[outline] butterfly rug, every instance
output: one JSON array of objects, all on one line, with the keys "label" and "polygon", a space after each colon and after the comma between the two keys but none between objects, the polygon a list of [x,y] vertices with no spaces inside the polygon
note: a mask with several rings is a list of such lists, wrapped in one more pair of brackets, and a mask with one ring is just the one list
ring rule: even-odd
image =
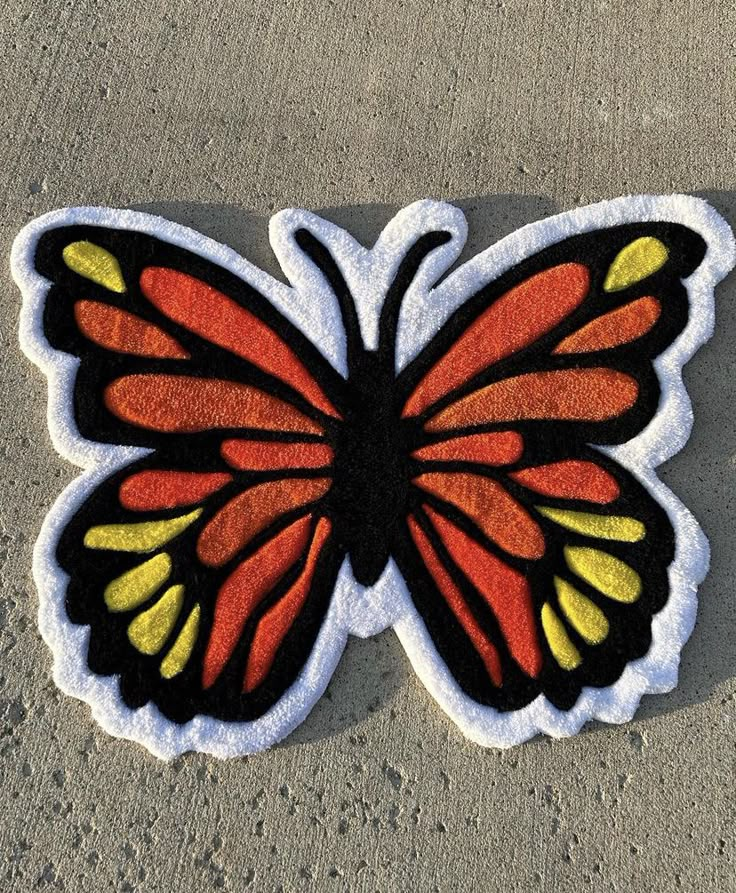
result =
[{"label": "butterfly rug", "polygon": [[676,683],[679,654],[695,623],[696,589],[708,567],[708,543],[693,516],[657,477],[656,467],[683,447],[693,422],[681,368],[714,329],[713,287],[734,266],[734,241],[726,222],[704,201],[686,196],[640,196],[607,201],[528,225],[461,264],[457,262],[468,233],[464,214],[451,204],[426,200],[401,210],[370,248],[313,212],[289,209],[272,217],[269,236],[284,279],[271,277],[226,247],[182,226],[144,213],[100,208],[62,208],[29,223],[13,244],[12,269],[23,294],[21,347],[49,378],[49,430],[58,452],[85,471],[62,493],[46,519],[33,556],[42,634],[54,653],[54,679],[63,690],[87,702],[101,726],[168,759],[189,749],[230,757],[268,748],[301,723],[327,686],[350,635],[366,637],[393,627],[423,685],[468,737],[484,746],[510,746],[537,734],[570,735],[591,719],[620,723],[631,718],[643,694],[670,690]]}]

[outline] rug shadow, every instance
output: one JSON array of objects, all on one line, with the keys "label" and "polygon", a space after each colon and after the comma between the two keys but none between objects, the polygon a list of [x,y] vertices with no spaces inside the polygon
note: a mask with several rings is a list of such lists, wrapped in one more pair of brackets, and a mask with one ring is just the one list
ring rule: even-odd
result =
[{"label": "rug shadow", "polygon": [[[679,685],[673,693],[645,697],[636,717],[638,721],[675,712],[710,699],[717,691],[725,699],[732,695],[723,687],[736,676],[736,614],[732,592],[736,591],[736,357],[732,335],[736,330],[736,276],[731,275],[716,291],[717,322],[715,336],[685,368],[684,379],[693,404],[696,421],[690,441],[679,454],[660,468],[660,477],[694,513],[710,540],[712,552],[711,571],[700,589],[697,625],[683,652]],[[323,740],[363,723],[368,715],[381,709],[395,713],[391,703],[410,681],[413,672],[396,638],[390,631],[368,640],[351,638],[326,693],[301,726],[280,746]],[[187,202],[160,202],[136,206],[139,210],[161,215],[223,242],[278,279],[284,278],[270,248],[267,235],[268,217],[231,205],[210,205]],[[469,226],[469,238],[458,264],[522,225],[558,211],[548,196],[496,195],[455,199],[451,201],[465,212]],[[401,206],[377,203],[311,209],[350,231],[362,244],[371,245],[389,220]],[[700,193],[736,227],[736,192],[712,191]],[[596,733],[602,726],[594,721],[583,732]]]}]

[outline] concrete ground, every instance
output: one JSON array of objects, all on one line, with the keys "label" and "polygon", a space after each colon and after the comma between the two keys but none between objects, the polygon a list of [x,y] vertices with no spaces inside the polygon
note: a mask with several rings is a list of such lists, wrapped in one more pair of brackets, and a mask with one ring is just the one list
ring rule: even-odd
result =
[{"label": "concrete ground", "polygon": [[[0,888],[4,890],[130,891],[275,890],[440,891],[735,891],[736,553],[736,281],[719,287],[717,335],[686,369],[697,420],[692,441],[661,475],[698,516],[713,545],[713,569],[702,588],[698,626],[685,650],[680,685],[671,695],[646,698],[634,723],[619,728],[594,725],[572,741],[537,740],[507,752],[484,751],[464,740],[416,681],[393,633],[350,644],[328,693],[301,729],[269,754],[225,762],[193,754],[164,765],[137,745],[110,738],[93,723],[87,706],[57,693],[50,677],[50,654],[36,631],[37,596],[30,575],[31,549],[47,508],[76,470],[54,454],[45,428],[46,381],[17,349],[19,299],[6,267],[0,278],[1,326],[0,739]],[[705,195],[736,224],[736,7],[727,0],[644,0],[636,3],[523,0],[367,0],[218,1],[169,0],[5,0],[0,16],[0,255],[7,258],[13,236],[30,217],[68,203],[131,206],[164,214],[228,243],[273,270],[265,234],[269,214],[289,204],[320,210],[370,240],[396,208],[425,195],[456,201],[469,215],[472,249],[549,212],[628,192],[692,192]]]}]

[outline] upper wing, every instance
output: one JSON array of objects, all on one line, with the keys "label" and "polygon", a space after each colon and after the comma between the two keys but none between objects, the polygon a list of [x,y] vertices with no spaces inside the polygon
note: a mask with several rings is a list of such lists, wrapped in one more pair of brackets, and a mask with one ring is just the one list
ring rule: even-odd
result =
[{"label": "upper wing", "polygon": [[625,224],[568,238],[532,256],[477,292],[451,316],[440,331],[400,375],[398,384],[404,419],[418,419],[427,435],[444,431],[486,428],[512,422],[523,426],[532,422],[537,432],[550,423],[565,436],[598,443],[622,443],[641,431],[657,409],[660,389],[651,361],[682,332],[688,317],[688,296],[682,281],[701,263],[706,247],[702,236],[676,223]]},{"label": "upper wing", "polygon": [[75,384],[74,415],[80,434],[88,440],[163,448],[177,436],[245,429],[319,435],[331,421],[339,419],[344,382],[311,342],[256,289],[227,270],[194,253],[145,233],[86,226],[52,228],[41,236],[35,252],[35,269],[52,283],[44,307],[43,330],[51,346],[80,358]]},{"label": "upper wing", "polygon": [[[198,714],[229,720],[258,720],[280,701],[303,673],[328,612],[337,574],[344,557],[324,508],[332,482],[333,442],[343,413],[344,381],[311,343],[255,287],[218,264],[147,232],[78,225],[55,227],[41,234],[32,257],[36,271],[51,283],[43,308],[43,334],[52,348],[79,358],[71,407],[51,407],[58,416],[71,411],[76,428],[86,440],[149,448],[150,454],[113,473],[64,518],[54,557],[67,576],[66,609],[71,621],[91,627],[86,664],[93,675],[118,677],[123,702],[134,708],[153,701],[168,718],[182,724]],[[279,733],[260,733],[256,724],[244,749],[272,743]],[[317,697],[327,679],[312,679],[302,698]]]},{"label": "upper wing", "polygon": [[[567,238],[526,259],[469,297],[397,379],[412,476],[407,523],[396,535],[395,554],[416,609],[445,669],[423,674],[435,693],[448,689],[441,673],[448,673],[471,702],[501,711],[519,711],[542,694],[560,711],[572,711],[584,690],[613,685],[630,662],[646,654],[652,640],[652,619],[667,604],[676,539],[672,521],[653,493],[625,468],[586,443],[621,444],[643,431],[658,409],[662,389],[652,361],[680,335],[688,321],[689,303],[685,281],[703,260],[707,243],[697,232],[676,223],[632,223]],[[485,724],[469,706],[475,736],[488,741],[504,740],[494,710]],[[420,629],[410,623],[403,630],[413,649],[428,649]],[[457,713],[457,698],[442,695],[443,704]]]}]

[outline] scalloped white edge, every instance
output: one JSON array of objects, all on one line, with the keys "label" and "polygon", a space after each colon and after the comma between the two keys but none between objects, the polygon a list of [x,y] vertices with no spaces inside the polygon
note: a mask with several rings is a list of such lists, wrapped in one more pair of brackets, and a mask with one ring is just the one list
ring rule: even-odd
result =
[{"label": "scalloped white edge", "polygon": [[[192,749],[226,758],[269,748],[300,724],[325,690],[350,635],[369,636],[393,625],[421,681],[468,737],[484,746],[508,747],[542,732],[558,737],[574,734],[589,718],[620,723],[631,719],[643,694],[668,691],[676,685],[680,651],[695,625],[697,587],[709,569],[708,541],[692,515],[656,476],[655,467],[683,448],[692,427],[692,409],[680,375],[683,365],[712,334],[714,321],[713,287],[736,264],[736,249],[730,227],[705,201],[687,196],[642,196],[621,198],[570,211],[523,227],[473,258],[435,285],[461,252],[468,231],[463,213],[451,204],[426,200],[409,205],[390,221],[372,249],[364,248],[342,229],[310,212],[290,208],[273,216],[270,226],[271,244],[291,285],[278,282],[226,247],[194,231],[149,214],[102,208],[66,208],[46,214],[27,225],[14,241],[11,258],[12,273],[23,294],[20,328],[21,347],[49,378],[48,424],[53,443],[62,456],[86,470],[62,492],[45,520],[34,551],[33,574],[40,594],[39,629],[54,654],[54,680],[62,690],[89,703],[96,721],[109,733],[139,742],[165,760]],[[397,342],[397,368],[402,368],[424,346],[445,319],[475,290],[529,255],[574,234],[621,223],[657,220],[681,223],[701,234],[709,246],[703,262],[686,282],[691,311],[688,325],[675,342],[654,362],[663,388],[659,411],[644,431],[625,445],[605,451],[637,476],[666,510],[676,531],[676,556],[669,570],[671,592],[666,606],[654,617],[652,646],[646,656],[629,664],[616,684],[604,689],[586,688],[571,711],[558,711],[542,696],[518,712],[504,713],[479,705],[462,692],[438,654],[392,561],[375,587],[367,589],[356,584],[346,559],[316,645],[300,676],[277,704],[256,721],[236,723],[198,716],[182,726],[167,720],[153,704],[131,711],[120,698],[116,677],[95,676],[85,664],[89,629],[69,622],[64,605],[67,577],[56,563],[55,552],[60,534],[80,504],[110,474],[148,451],[93,443],[80,437],[70,410],[78,359],[51,349],[42,332],[42,312],[50,283],[34,272],[33,253],[40,235],[48,229],[76,223],[142,231],[196,252],[254,285],[310,338],[339,372],[346,375],[344,341],[337,304],[321,274],[296,246],[294,230],[306,226],[330,247],[356,300],[363,339],[368,347],[375,347],[378,314],[385,289],[409,245],[424,232],[441,227],[451,232],[451,240],[426,257],[402,304]]]}]

